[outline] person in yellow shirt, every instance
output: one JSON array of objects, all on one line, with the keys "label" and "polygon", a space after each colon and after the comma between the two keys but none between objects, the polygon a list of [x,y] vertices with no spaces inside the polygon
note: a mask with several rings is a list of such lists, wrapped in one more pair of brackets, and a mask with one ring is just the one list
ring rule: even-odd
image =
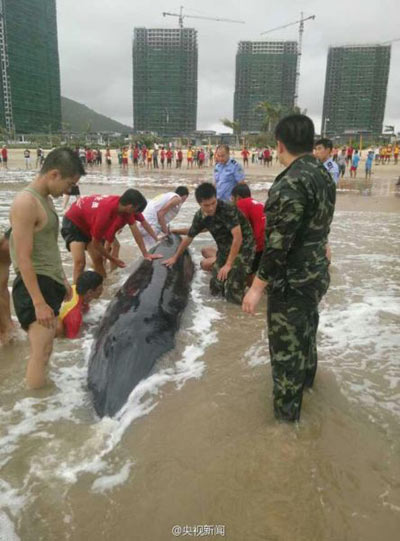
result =
[{"label": "person in yellow shirt", "polygon": [[153,158],[153,149],[148,149],[147,156],[147,169],[151,169],[152,168]]},{"label": "person in yellow shirt", "polygon": [[188,147],[187,154],[187,169],[192,168],[193,168],[193,151],[191,147]]},{"label": "person in yellow shirt", "polygon": [[84,271],[78,278],[76,285],[72,286],[73,295],[71,300],[64,302],[61,307],[57,322],[56,336],[73,339],[78,337],[83,321],[83,316],[89,309],[89,305],[91,301],[100,297],[103,291],[103,277],[98,273],[94,271]]},{"label": "person in yellow shirt", "polygon": [[399,147],[397,143],[396,144],[393,151],[394,160],[394,164],[397,165],[398,161],[399,151]]}]

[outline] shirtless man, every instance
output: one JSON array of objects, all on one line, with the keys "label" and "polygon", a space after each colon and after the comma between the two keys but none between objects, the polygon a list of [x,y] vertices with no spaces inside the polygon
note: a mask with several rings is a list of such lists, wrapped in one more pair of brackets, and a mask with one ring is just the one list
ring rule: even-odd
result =
[{"label": "shirtless man", "polygon": [[64,273],[58,243],[59,220],[50,196],[59,197],[66,193],[78,182],[81,175],[85,174],[82,163],[73,151],[67,148],[58,148],[49,153],[37,177],[24,189],[17,194],[12,204],[10,215],[12,230],[10,238],[10,252],[12,262],[16,275],[12,291],[15,311],[22,328],[27,331],[30,345],[30,351],[26,374],[27,383],[30,388],[40,388],[46,384],[46,369],[52,350],[56,329],[56,321],[62,301],[70,299],[72,292]]}]

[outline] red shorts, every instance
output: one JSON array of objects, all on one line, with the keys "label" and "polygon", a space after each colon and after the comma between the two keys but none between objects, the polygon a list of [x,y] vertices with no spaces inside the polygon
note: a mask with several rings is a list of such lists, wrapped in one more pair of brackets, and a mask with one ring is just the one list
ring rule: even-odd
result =
[{"label": "red shorts", "polygon": [[350,168],[351,171],[355,171],[358,169],[354,166],[351,166],[351,170]]},{"label": "red shorts", "polygon": [[128,164],[128,158],[122,158],[122,164]]}]

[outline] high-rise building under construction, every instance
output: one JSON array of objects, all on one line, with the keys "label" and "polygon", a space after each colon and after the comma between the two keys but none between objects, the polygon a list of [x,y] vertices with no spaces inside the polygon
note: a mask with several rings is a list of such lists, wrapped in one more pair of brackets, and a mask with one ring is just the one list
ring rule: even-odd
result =
[{"label": "high-rise building under construction", "polygon": [[18,133],[22,134],[55,132],[61,130],[61,108],[59,62],[58,50],[56,4],[56,0],[0,0],[0,63],[1,67],[0,82],[0,125],[10,134]]},{"label": "high-rise building under construction", "polygon": [[265,113],[257,109],[258,103],[266,101],[274,105],[281,105],[290,109],[294,107],[296,90],[296,78],[298,54],[298,44],[294,41],[258,41],[254,42],[248,41],[240,41],[236,57],[236,76],[234,100],[234,120],[239,122],[241,131],[252,132],[257,132],[261,130],[264,121]]},{"label": "high-rise building under construction", "polygon": [[197,110],[197,82],[198,64],[197,31],[191,28],[167,29],[157,29],[135,28],[133,43],[133,98],[134,128],[138,131],[149,131],[164,135],[181,135],[190,133],[196,130]]},{"label": "high-rise building under construction", "polygon": [[390,63],[391,45],[351,45],[351,46],[330,47],[328,54],[322,124],[322,133],[331,136],[339,136],[345,134],[363,133],[373,135],[381,135],[382,129],[386,99]]}]

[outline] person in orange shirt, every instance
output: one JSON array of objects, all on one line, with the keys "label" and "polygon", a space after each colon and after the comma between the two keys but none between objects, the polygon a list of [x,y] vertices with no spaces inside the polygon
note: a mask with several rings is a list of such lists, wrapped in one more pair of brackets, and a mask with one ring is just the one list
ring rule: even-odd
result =
[{"label": "person in orange shirt", "polygon": [[85,271],[78,277],[76,285],[72,286],[73,295],[71,300],[63,303],[61,307],[57,322],[57,327],[56,336],[73,339],[78,337],[83,323],[83,315],[88,312],[90,302],[100,297],[103,291],[103,277],[98,273],[94,271]]},{"label": "person in orange shirt", "polygon": [[398,162],[399,151],[399,147],[397,143],[396,144],[393,151],[394,159],[394,164],[396,165]]}]

